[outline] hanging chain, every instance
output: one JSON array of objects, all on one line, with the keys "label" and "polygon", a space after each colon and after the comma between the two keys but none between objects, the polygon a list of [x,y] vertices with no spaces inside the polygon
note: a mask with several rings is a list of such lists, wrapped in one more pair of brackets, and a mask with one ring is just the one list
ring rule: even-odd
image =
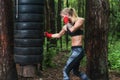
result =
[{"label": "hanging chain", "polygon": [[16,9],[16,20],[18,18],[19,14],[19,7],[18,0],[16,0],[16,7],[15,5]]}]

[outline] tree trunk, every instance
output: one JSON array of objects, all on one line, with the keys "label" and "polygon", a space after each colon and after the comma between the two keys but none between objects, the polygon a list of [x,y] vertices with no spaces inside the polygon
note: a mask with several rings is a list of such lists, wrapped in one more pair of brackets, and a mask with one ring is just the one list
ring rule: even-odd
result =
[{"label": "tree trunk", "polygon": [[[46,29],[45,30],[51,33],[55,33],[56,32],[55,21],[55,10],[54,6],[55,8],[54,0],[45,0],[45,15],[46,13],[45,17],[46,23],[45,22]],[[46,39],[48,40],[46,41],[50,43],[47,43],[47,50],[48,51],[50,47],[56,47],[56,43],[57,45],[56,40],[57,39]]]},{"label": "tree trunk", "polygon": [[[48,12],[49,14],[48,7],[49,9],[48,0],[45,0],[45,31],[49,31],[50,30],[49,23],[49,15]],[[49,50],[49,44],[48,43],[49,39],[47,39],[47,45],[46,43],[47,51]]]},{"label": "tree trunk", "polygon": [[86,0],[86,19],[85,36],[85,49],[87,56],[87,72],[91,80],[109,80],[108,77],[108,65],[107,60],[108,46],[107,42],[108,44],[108,27],[109,11],[109,4],[108,0]]},{"label": "tree trunk", "polygon": [[78,4],[77,2],[78,7],[77,5],[78,9],[78,16],[83,17],[85,17],[85,0],[77,0]]},{"label": "tree trunk", "polygon": [[66,7],[69,7],[69,3],[68,0],[66,0]]},{"label": "tree trunk", "polygon": [[82,1],[84,0],[77,0],[78,2],[78,16],[82,16],[81,7],[82,9]]},{"label": "tree trunk", "polygon": [[[56,1],[52,0],[47,1],[49,2],[49,6],[50,10],[49,9],[50,19],[50,28],[52,33],[56,33],[55,18],[55,2]],[[57,43],[56,44],[56,39],[51,39],[50,42],[52,45],[50,46],[54,47],[58,46],[56,45]]]},{"label": "tree trunk", "polygon": [[12,0],[0,0],[0,48],[1,46],[0,53],[0,80],[17,80],[17,74],[15,64],[13,58],[13,13],[12,15],[13,11],[12,8],[13,8],[12,4]]},{"label": "tree trunk", "polygon": [[[66,48],[68,51],[68,45],[69,39],[68,34],[66,34]],[[70,1],[66,0],[66,7],[69,7],[69,2]]]},{"label": "tree trunk", "polygon": [[[62,0],[58,0],[58,5],[57,18],[57,31],[58,33],[61,29],[61,19],[60,12],[62,8],[61,4],[62,6]],[[62,50],[62,36],[60,39],[60,47]]]}]

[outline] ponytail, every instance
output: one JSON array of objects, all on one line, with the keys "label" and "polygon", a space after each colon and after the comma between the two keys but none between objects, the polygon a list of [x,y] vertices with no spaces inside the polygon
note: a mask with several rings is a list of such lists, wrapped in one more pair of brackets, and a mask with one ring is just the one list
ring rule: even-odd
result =
[{"label": "ponytail", "polygon": [[70,12],[69,14],[73,17],[78,17],[78,16],[74,8],[69,8]]},{"label": "ponytail", "polygon": [[75,9],[73,8],[69,8],[70,12],[69,14],[70,14],[72,18],[72,22],[75,22],[78,18],[78,16]]}]

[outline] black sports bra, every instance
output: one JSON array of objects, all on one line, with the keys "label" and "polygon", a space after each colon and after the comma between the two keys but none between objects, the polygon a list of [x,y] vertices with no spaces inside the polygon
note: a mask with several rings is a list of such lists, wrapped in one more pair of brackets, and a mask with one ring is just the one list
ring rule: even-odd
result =
[{"label": "black sports bra", "polygon": [[83,35],[83,30],[81,30],[79,29],[74,32],[71,32],[67,26],[67,33],[71,36]]}]

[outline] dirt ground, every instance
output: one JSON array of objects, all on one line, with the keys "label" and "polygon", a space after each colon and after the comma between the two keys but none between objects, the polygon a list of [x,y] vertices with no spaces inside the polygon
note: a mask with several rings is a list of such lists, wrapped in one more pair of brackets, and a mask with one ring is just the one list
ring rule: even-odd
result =
[{"label": "dirt ground", "polygon": [[[56,66],[52,68],[50,68],[44,69],[42,73],[44,73],[43,76],[43,80],[62,80],[62,74],[63,76],[62,71],[64,66],[67,59],[66,53],[67,54],[69,53],[65,51],[66,52],[61,52],[55,56],[55,59],[54,57],[53,61]],[[113,72],[109,72],[109,80],[120,80],[120,73]],[[70,75],[71,79],[72,80],[80,80],[80,79],[71,73]],[[85,68],[81,67],[80,69],[83,71],[85,71]]]}]

